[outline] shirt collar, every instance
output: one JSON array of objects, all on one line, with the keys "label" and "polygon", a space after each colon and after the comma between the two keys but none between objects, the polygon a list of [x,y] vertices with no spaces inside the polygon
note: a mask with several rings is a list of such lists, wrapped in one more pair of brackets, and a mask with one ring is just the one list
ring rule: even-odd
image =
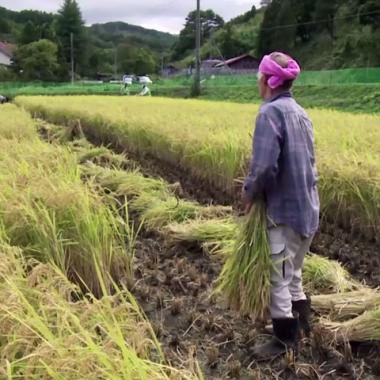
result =
[{"label": "shirt collar", "polygon": [[275,95],[267,100],[266,103],[269,103],[274,101],[280,98],[285,97],[292,97],[292,95],[290,91],[289,90],[285,90],[287,91],[284,91],[280,93]]}]

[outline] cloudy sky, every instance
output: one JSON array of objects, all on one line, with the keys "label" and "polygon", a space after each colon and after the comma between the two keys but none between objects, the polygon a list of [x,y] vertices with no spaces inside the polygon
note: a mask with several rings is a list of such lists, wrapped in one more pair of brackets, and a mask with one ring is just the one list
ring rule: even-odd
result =
[{"label": "cloudy sky", "polygon": [[[188,12],[195,8],[196,0],[108,0],[104,1],[100,0],[78,0],[85,20],[87,24],[110,21],[124,21],[129,23],[174,33],[178,33],[184,23],[184,19]],[[253,4],[258,5],[261,0],[201,0],[201,9],[212,8],[227,20],[250,9]],[[36,9],[54,12],[58,9],[63,0],[0,0],[0,5],[13,10],[30,9]]]}]

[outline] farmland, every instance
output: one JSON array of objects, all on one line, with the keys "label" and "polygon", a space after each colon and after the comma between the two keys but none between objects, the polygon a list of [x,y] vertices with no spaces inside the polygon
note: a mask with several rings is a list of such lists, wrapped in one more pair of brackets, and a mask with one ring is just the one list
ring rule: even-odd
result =
[{"label": "farmland", "polygon": [[[321,71],[317,72],[311,71],[305,71],[297,81],[293,91],[300,103],[305,107],[319,107],[354,112],[378,113],[380,100],[380,70],[375,68],[370,69],[354,69]],[[13,98],[22,95],[121,95],[121,85],[110,83],[73,83],[13,82],[1,82],[0,87],[0,94]],[[257,84],[256,75],[224,75],[212,77],[206,74],[202,81],[202,99],[209,100],[229,101],[239,103],[260,103],[257,91]],[[153,83],[150,87],[153,96],[164,97],[189,98],[192,81],[191,77],[180,76],[172,78],[153,78]],[[137,95],[141,90],[141,85],[134,83],[130,89],[130,95]]]},{"label": "farmland", "polygon": [[[230,195],[234,193],[236,180],[244,176],[250,152],[250,136],[252,132],[254,115],[258,110],[258,106],[194,101],[159,99],[128,99],[96,97],[87,98],[41,97],[19,97],[16,102],[34,113],[40,114],[52,122],[68,124],[74,120],[79,120],[83,129],[96,139],[103,142],[124,147],[137,154],[147,154],[170,165],[179,166],[195,178]],[[350,226],[352,233],[362,234],[368,238],[375,238],[380,228],[380,216],[379,212],[380,194],[379,165],[377,157],[380,147],[376,138],[380,117],[362,114],[355,115],[333,111],[310,110],[310,115],[314,123],[320,181],[319,185],[322,202],[323,215],[341,225]]]},{"label": "farmland", "polygon": [[[376,342],[345,355],[348,346],[328,334],[351,337],[357,341],[373,340],[370,325],[378,316],[379,295],[373,288],[379,280],[376,234],[380,228],[377,130],[380,116],[321,110],[309,110],[315,125],[323,211],[322,231],[312,248],[314,252],[344,262],[354,277],[337,262],[315,255],[307,256],[304,275],[306,288],[315,299],[317,321],[319,313],[325,318],[317,327],[312,341],[303,343],[304,352],[296,363],[290,359],[264,364],[253,362],[249,348],[260,339],[261,325],[229,309],[213,290],[223,263],[231,254],[240,221],[235,209],[240,181],[246,170],[256,105],[156,98],[147,99],[95,96],[17,97],[16,104],[1,107],[0,142],[4,153],[0,162],[0,172],[4,184],[1,191],[0,212],[4,256],[0,270],[1,301],[0,316],[6,322],[1,337],[0,357],[5,378],[48,378],[183,379],[272,378],[278,372],[282,378],[308,378],[325,374],[326,378],[349,377],[363,371],[363,376],[376,375]],[[27,335],[31,344],[22,345]],[[26,111],[40,119],[33,120]]]}]

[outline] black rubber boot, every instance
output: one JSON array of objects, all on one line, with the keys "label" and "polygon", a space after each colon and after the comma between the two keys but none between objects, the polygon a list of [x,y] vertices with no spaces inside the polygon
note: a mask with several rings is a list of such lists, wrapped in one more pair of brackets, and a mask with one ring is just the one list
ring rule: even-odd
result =
[{"label": "black rubber boot", "polygon": [[284,355],[286,352],[291,351],[297,352],[297,347],[299,332],[299,323],[297,318],[287,318],[285,319],[274,319],[272,320],[274,335],[272,339],[267,343],[260,345],[256,345],[253,350],[254,357],[258,360],[269,360],[281,355]]},{"label": "black rubber boot", "polygon": [[299,325],[300,331],[303,332],[306,337],[310,337],[311,329],[310,316],[311,318],[311,303],[310,299],[305,299],[307,300],[292,301],[292,310],[294,314],[298,312]]}]

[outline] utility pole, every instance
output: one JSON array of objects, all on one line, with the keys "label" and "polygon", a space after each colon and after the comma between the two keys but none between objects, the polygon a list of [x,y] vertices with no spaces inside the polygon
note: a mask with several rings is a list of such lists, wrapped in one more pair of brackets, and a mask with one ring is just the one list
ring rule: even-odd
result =
[{"label": "utility pole", "polygon": [[200,78],[200,71],[201,61],[200,56],[201,34],[201,27],[200,6],[200,0],[197,0],[196,21],[196,70],[193,87],[192,90],[192,95],[196,97],[197,95],[198,97],[201,93]]},{"label": "utility pole", "polygon": [[72,32],[70,35],[70,43],[71,61],[71,83],[74,84],[74,79],[75,81],[74,74],[74,35]]},{"label": "utility pole", "polygon": [[113,79],[117,80],[118,72],[118,58],[117,45],[114,45],[114,76],[115,78]]}]

